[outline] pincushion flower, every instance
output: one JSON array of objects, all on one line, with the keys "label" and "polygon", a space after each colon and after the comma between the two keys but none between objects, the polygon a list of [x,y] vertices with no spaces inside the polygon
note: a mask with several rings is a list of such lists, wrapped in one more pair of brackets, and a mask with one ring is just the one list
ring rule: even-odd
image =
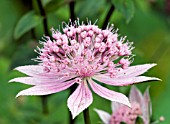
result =
[{"label": "pincushion flower", "polygon": [[154,77],[139,76],[155,65],[156,64],[148,64],[133,66],[129,66],[132,61],[132,55],[131,51],[133,48],[131,42],[125,41],[125,37],[118,38],[117,30],[114,30],[113,25],[109,26],[104,30],[102,30],[95,25],[90,23],[89,21],[87,25],[79,23],[79,19],[73,23],[71,23],[63,25],[62,31],[51,29],[52,33],[52,37],[48,36],[44,36],[43,39],[45,41],[39,41],[43,48],[38,48],[37,53],[38,51],[39,55],[36,59],[39,63],[38,65],[30,65],[18,67],[15,69],[29,76],[27,77],[21,77],[12,79],[10,82],[20,82],[26,84],[33,85],[33,87],[29,88],[18,93],[16,97],[23,95],[43,95],[52,94],[67,89],[75,83],[79,85],[78,86],[68,99],[67,104],[74,118],[81,112],[91,104],[93,100],[92,93],[88,86],[90,86],[93,91],[100,96],[109,100],[114,101],[130,106],[128,98],[124,95],[120,93],[105,88],[96,82],[97,81],[110,85],[117,86],[124,86],[145,81],[152,80],[160,80]]},{"label": "pincushion flower", "polygon": [[134,86],[132,86],[129,97],[131,105],[131,108],[128,107],[122,104],[114,102],[113,101],[111,105],[112,111],[112,115],[102,110],[95,109],[95,110],[98,114],[101,119],[104,123],[105,124],[121,124],[121,122],[123,122],[127,124],[135,124],[137,119],[137,117],[141,117],[141,120],[142,118],[144,124],[150,124],[150,118],[152,114],[152,109],[150,97],[149,92],[149,88],[147,88],[143,96],[140,91]]}]

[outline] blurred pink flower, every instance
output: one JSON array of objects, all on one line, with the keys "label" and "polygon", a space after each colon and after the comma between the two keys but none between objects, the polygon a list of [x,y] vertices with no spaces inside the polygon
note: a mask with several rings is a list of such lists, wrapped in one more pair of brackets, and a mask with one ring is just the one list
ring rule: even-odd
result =
[{"label": "blurred pink flower", "polygon": [[144,124],[149,124],[150,122],[150,118],[152,114],[152,109],[150,97],[149,93],[149,89],[148,87],[143,96],[140,91],[134,86],[132,86],[129,96],[130,101],[131,105],[131,108],[122,104],[114,102],[113,101],[111,105],[112,111],[112,115],[102,110],[95,109],[95,110],[98,114],[101,119],[104,123],[105,124],[121,124],[121,122],[125,122],[127,124],[135,124],[136,121],[138,116],[143,120]]},{"label": "blurred pink flower", "polygon": [[59,92],[68,88],[75,83],[79,84],[78,85],[77,89],[72,93],[68,99],[67,103],[68,107],[72,113],[73,117],[75,117],[86,108],[89,107],[93,100],[92,94],[90,90],[88,84],[94,92],[102,97],[112,101],[114,101],[130,106],[128,98],[124,95],[120,93],[105,88],[98,84],[95,80],[99,81],[106,84],[116,86],[124,86],[145,81],[152,80],[160,80],[154,77],[138,76],[145,72],[157,64],[148,64],[133,66],[128,66],[131,64],[133,55],[132,55],[131,51],[133,48],[131,43],[125,41],[125,37],[118,38],[117,30],[113,30],[113,25],[109,26],[104,30],[99,29],[98,26],[90,23],[89,21],[87,25],[83,24],[79,24],[79,19],[73,23],[69,22],[69,24],[63,23],[63,31],[61,32],[58,30],[51,29],[52,33],[52,39],[48,36],[44,36],[43,39],[45,42],[40,41],[40,44],[44,46],[40,50],[39,46],[37,51],[40,55],[36,59],[39,63],[39,65],[35,65],[21,66],[15,69],[29,76],[27,77],[21,77],[10,80],[10,82],[20,82],[26,84],[33,85],[33,87],[29,88],[18,93],[16,97],[23,95],[45,95],[54,93]]}]

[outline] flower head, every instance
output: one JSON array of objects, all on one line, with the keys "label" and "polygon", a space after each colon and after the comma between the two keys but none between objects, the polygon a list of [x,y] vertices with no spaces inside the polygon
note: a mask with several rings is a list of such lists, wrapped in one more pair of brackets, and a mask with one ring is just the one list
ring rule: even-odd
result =
[{"label": "flower head", "polygon": [[131,62],[132,55],[131,51],[133,48],[132,43],[125,41],[125,37],[118,38],[118,34],[116,30],[114,30],[113,25],[104,30],[102,30],[95,25],[90,23],[89,21],[87,25],[79,23],[79,19],[73,23],[65,24],[62,31],[51,29],[52,33],[52,37],[48,36],[43,37],[44,41],[39,43],[43,45],[43,47],[38,49],[39,56],[35,59],[39,61],[39,65],[35,65],[21,66],[15,69],[19,71],[28,75],[28,77],[21,77],[13,79],[9,82],[19,82],[27,84],[33,85],[33,87],[22,91],[17,94],[17,97],[23,95],[45,95],[54,93],[59,92],[68,88],[75,83],[79,84],[78,85],[77,89],[73,92],[69,98],[67,103],[70,110],[72,112],[73,118],[76,116],[91,104],[93,100],[92,94],[90,90],[88,84],[95,93],[109,100],[114,101],[130,106],[128,98],[124,95],[110,90],[103,87],[94,81],[96,80],[109,85],[118,86],[124,86],[144,81],[151,80],[159,80],[158,78],[152,77],[139,76],[155,65],[156,64],[147,64],[135,66],[130,66]]},{"label": "flower head", "polygon": [[150,118],[152,114],[152,109],[150,97],[149,93],[149,89],[148,87],[143,96],[140,91],[134,86],[132,86],[129,97],[131,105],[131,108],[128,107],[124,105],[119,103],[114,102],[113,101],[111,106],[112,108],[112,115],[108,114],[108,113],[101,110],[95,109],[98,114],[102,120],[105,124],[120,124],[121,122],[125,122],[127,124],[135,124],[137,117],[141,117],[142,121],[143,119],[144,124],[149,124],[150,122]]}]

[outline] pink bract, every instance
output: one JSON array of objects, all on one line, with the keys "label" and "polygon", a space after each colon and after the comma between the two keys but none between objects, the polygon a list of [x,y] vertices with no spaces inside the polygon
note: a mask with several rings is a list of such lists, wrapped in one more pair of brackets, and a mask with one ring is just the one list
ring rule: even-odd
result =
[{"label": "pink bract", "polygon": [[105,88],[96,82],[97,81],[110,85],[117,86],[124,86],[145,81],[152,80],[160,80],[154,77],[138,76],[145,72],[157,64],[147,64],[134,66],[130,66],[133,56],[131,52],[133,48],[131,42],[125,41],[125,37],[118,38],[117,30],[113,29],[113,25],[109,26],[104,30],[100,29],[89,21],[87,25],[79,23],[79,19],[73,23],[69,22],[69,24],[63,23],[62,31],[51,29],[52,33],[52,37],[48,36],[44,36],[43,39],[45,41],[40,41],[40,44],[44,47],[40,48],[38,47],[36,51],[40,55],[35,59],[40,63],[37,65],[30,65],[18,67],[15,69],[29,76],[27,77],[21,77],[10,80],[10,82],[21,82],[21,83],[33,85],[33,87],[29,88],[18,93],[16,97],[23,95],[46,95],[58,92],[67,89],[75,83],[79,85],[77,88],[71,95],[68,99],[67,105],[71,112],[74,118],[81,112],[91,104],[93,100],[92,94],[89,88],[89,85],[95,93],[106,99],[124,104],[128,106],[131,106],[128,99],[125,95],[116,92]]}]

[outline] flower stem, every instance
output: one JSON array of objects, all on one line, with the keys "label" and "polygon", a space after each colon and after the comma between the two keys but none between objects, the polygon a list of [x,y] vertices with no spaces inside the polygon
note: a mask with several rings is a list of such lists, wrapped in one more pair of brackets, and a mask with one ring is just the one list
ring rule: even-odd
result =
[{"label": "flower stem", "polygon": [[43,24],[45,36],[46,35],[50,36],[49,35],[48,28],[47,17],[46,13],[43,7],[42,2],[41,0],[37,0],[39,9],[40,11],[40,13],[43,18]]},{"label": "flower stem", "polygon": [[85,124],[90,124],[90,120],[89,109],[88,108],[83,111],[84,119]]},{"label": "flower stem", "polygon": [[[74,13],[75,7],[75,1],[74,0],[70,0],[69,2],[69,6],[70,18],[72,22],[75,20],[75,11]],[[70,111],[69,112],[69,124],[74,124],[75,122],[76,117],[73,121],[72,116],[72,115]],[[74,85],[70,87],[70,95],[74,92],[77,86],[75,83]]]},{"label": "flower stem", "polygon": [[111,4],[111,6],[105,18],[105,21],[103,23],[102,29],[105,29],[106,28],[110,18],[115,8],[113,4]]},{"label": "flower stem", "polygon": [[75,1],[74,0],[70,0],[69,7],[70,13],[70,17],[71,21],[74,21],[75,19],[75,15],[74,11],[75,7]]},{"label": "flower stem", "polygon": [[43,95],[45,96],[41,96],[42,108],[42,112],[45,116],[46,115],[49,113],[48,108],[48,100],[47,99],[48,95]]}]

